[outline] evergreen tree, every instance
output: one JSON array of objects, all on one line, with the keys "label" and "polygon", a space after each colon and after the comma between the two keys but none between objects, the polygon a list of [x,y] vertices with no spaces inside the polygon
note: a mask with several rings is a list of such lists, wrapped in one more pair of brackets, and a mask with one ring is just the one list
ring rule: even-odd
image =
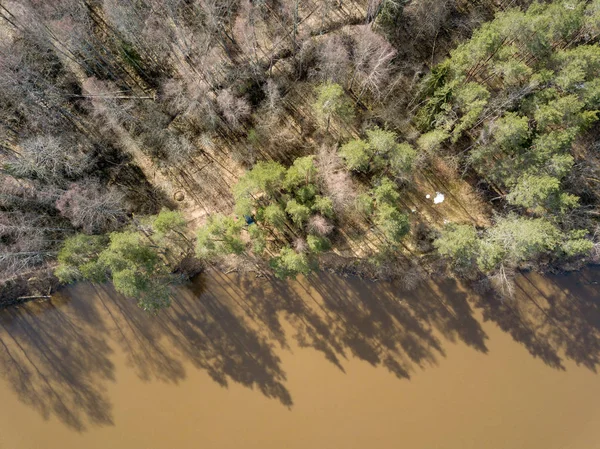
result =
[{"label": "evergreen tree", "polygon": [[252,248],[254,253],[258,255],[262,255],[266,249],[267,245],[267,235],[265,230],[261,228],[256,224],[252,224],[248,226],[248,232],[250,236],[252,243]]},{"label": "evergreen tree", "polygon": [[244,174],[233,188],[234,196],[237,202],[238,200],[262,193],[266,194],[267,196],[272,197],[278,193],[282,189],[285,176],[286,170],[282,165],[276,162],[264,162],[260,161],[252,169]]},{"label": "evergreen tree", "polygon": [[274,203],[269,205],[264,209],[263,216],[266,223],[274,227],[279,230],[283,230],[285,226],[287,219],[284,210],[278,204]]},{"label": "evergreen tree", "polygon": [[395,146],[389,157],[389,161],[390,167],[394,175],[398,177],[410,177],[417,158],[417,152],[409,143],[403,143]]},{"label": "evergreen tree", "polygon": [[281,279],[290,278],[294,278],[301,273],[305,275],[312,271],[307,257],[305,254],[295,252],[294,250],[288,247],[283,247],[278,256],[270,260],[270,264],[275,274],[275,276]]},{"label": "evergreen tree", "polygon": [[104,282],[107,278],[107,274],[105,269],[98,262],[98,257],[109,241],[107,236],[93,236],[82,234],[77,234],[64,240],[58,255],[58,265],[55,270],[55,274],[61,283],[69,283],[81,280],[89,280],[93,282]]},{"label": "evergreen tree", "polygon": [[568,209],[576,207],[578,203],[578,198],[567,193],[561,192],[559,179],[549,176],[541,176],[523,175],[507,196],[507,199],[510,204],[519,205],[531,209],[537,213],[541,213],[547,210],[554,210],[563,213]]},{"label": "evergreen tree", "polygon": [[241,254],[244,250],[245,245],[241,239],[240,234],[242,227],[242,222],[231,217],[218,214],[214,214],[209,217],[207,224],[198,230],[197,236],[196,253],[199,258],[205,259],[220,255],[231,254]]},{"label": "evergreen tree", "polygon": [[483,271],[491,271],[500,265],[517,266],[521,263],[528,260],[535,260],[545,253],[554,251],[560,244],[562,240],[562,234],[558,228],[547,220],[542,218],[530,219],[511,215],[499,219],[487,232],[482,242],[478,259],[478,264]]},{"label": "evergreen tree", "polygon": [[309,248],[311,252],[316,253],[320,253],[326,251],[330,249],[331,245],[330,241],[325,237],[313,235],[307,235],[307,243]]},{"label": "evergreen tree", "polygon": [[388,204],[383,204],[377,207],[374,220],[379,229],[382,231],[387,240],[393,243],[399,243],[408,233],[410,229],[410,223],[407,215],[402,213],[396,208]]},{"label": "evergreen tree", "polygon": [[368,171],[369,163],[371,159],[372,151],[368,143],[360,139],[356,140],[352,140],[343,145],[340,149],[340,155],[344,161],[348,170],[359,171]]},{"label": "evergreen tree", "polygon": [[333,218],[334,215],[333,202],[330,198],[325,196],[317,195],[315,198],[314,203],[312,207],[312,211],[318,212],[325,217],[329,218]]},{"label": "evergreen tree", "polygon": [[310,215],[310,209],[306,206],[299,203],[295,200],[291,200],[287,202],[286,211],[290,216],[293,223],[300,227],[304,225],[308,219]]},{"label": "evergreen tree", "polygon": [[354,116],[354,111],[351,103],[345,94],[343,89],[339,84],[331,83],[326,83],[319,85],[316,89],[317,95],[317,99],[314,105],[315,112],[326,122],[326,131],[329,131],[330,123],[332,118],[336,117],[343,121],[350,121]]},{"label": "evergreen tree", "polygon": [[140,233],[129,231],[124,232],[115,232],[110,235],[110,244],[100,255],[98,259],[99,263],[110,271],[114,286],[117,291],[127,296],[137,299],[140,306],[146,311],[155,312],[162,308],[167,307],[170,303],[168,285],[176,280],[175,276],[171,274],[169,268],[161,256],[158,249],[144,240]]},{"label": "evergreen tree", "polygon": [[312,184],[315,180],[317,172],[314,162],[314,156],[307,156],[295,159],[291,167],[287,170],[284,183],[286,189],[290,190],[302,185],[307,185]]},{"label": "evergreen tree", "polygon": [[400,196],[396,184],[388,178],[386,177],[380,180],[379,185],[372,190],[374,197],[378,206],[383,205],[390,205],[394,206],[399,202]]},{"label": "evergreen tree", "polygon": [[440,236],[435,240],[434,244],[440,255],[451,260],[454,265],[461,268],[469,268],[474,266],[479,249],[479,242],[477,233],[474,227],[470,225],[464,225],[450,224],[443,229]]}]

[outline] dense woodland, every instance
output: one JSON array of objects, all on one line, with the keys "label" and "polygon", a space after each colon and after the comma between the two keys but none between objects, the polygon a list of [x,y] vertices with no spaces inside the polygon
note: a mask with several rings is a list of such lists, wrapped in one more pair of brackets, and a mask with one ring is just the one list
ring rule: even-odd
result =
[{"label": "dense woodland", "polygon": [[[169,287],[208,267],[286,278],[324,268],[379,279],[396,279],[409,289],[427,277],[452,274],[509,298],[513,293],[513,278],[518,269],[571,269],[600,259],[600,149],[597,120],[600,109],[600,0],[545,1],[479,0],[1,0],[0,5],[0,279],[2,283],[0,302],[6,304],[47,291],[59,283],[112,281],[116,289],[152,312],[169,305]],[[432,201],[442,193],[444,202]]]}]

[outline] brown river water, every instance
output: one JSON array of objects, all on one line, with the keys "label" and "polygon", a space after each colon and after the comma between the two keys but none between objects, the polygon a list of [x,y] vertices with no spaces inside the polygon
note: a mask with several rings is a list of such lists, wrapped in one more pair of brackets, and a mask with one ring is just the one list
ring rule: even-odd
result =
[{"label": "brown river water", "polygon": [[576,274],[544,277],[532,274],[518,278],[517,299],[503,302],[470,292],[451,280],[428,283],[410,294],[389,283],[374,283],[324,274],[286,283],[213,273],[200,275],[191,286],[177,289],[171,309],[155,317],[149,316],[107,287],[82,284],[68,288],[47,303],[33,303],[0,312],[0,449],[105,449],[203,448],[210,449],[377,449],[401,447],[411,449],[600,449],[600,330],[600,269],[589,269]]}]

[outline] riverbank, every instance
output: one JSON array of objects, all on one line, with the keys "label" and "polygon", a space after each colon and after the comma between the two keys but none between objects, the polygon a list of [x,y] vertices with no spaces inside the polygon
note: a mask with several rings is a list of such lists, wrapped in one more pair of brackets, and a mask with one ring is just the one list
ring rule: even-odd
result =
[{"label": "riverbank", "polygon": [[[382,271],[367,260],[353,257],[344,257],[334,252],[328,252],[320,256],[320,271],[347,277],[354,277],[370,281],[398,282],[405,290],[412,290],[427,282],[440,278],[450,277],[467,284],[472,288],[485,290],[492,294],[496,294],[483,277],[466,279],[461,279],[454,273],[450,272],[442,259],[425,255],[417,263],[406,259],[398,263],[395,271],[391,266]],[[55,265],[31,272],[0,283],[0,310],[22,304],[34,300],[45,300],[51,298],[59,289],[69,287],[59,282],[53,272]],[[242,263],[238,260],[222,260],[222,263],[208,266],[203,265],[201,261],[192,257],[184,260],[177,271],[185,278],[192,278],[205,271],[216,271],[223,274],[236,273],[275,279],[267,266],[261,267],[251,260]],[[542,266],[543,270],[538,273],[555,275],[571,273],[599,266],[600,253],[592,255],[589,259],[580,259],[567,263]],[[524,270],[524,274],[532,270]]]}]

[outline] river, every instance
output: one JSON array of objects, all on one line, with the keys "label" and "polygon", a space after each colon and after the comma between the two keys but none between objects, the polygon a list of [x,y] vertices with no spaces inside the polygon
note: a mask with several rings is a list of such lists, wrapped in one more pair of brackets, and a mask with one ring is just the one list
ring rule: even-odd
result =
[{"label": "river", "polygon": [[190,286],[176,289],[172,308],[153,318],[107,287],[81,284],[65,289],[48,302],[28,304],[0,312],[0,449],[189,448],[226,449],[377,449],[401,447],[416,449],[591,449],[600,447],[600,306],[600,269],[589,269],[576,274],[544,277],[534,274],[519,277],[516,299],[504,302],[466,290],[452,280],[430,282],[408,294],[392,284],[368,282],[325,273],[291,282],[271,282],[251,277],[210,273],[199,276]]}]

